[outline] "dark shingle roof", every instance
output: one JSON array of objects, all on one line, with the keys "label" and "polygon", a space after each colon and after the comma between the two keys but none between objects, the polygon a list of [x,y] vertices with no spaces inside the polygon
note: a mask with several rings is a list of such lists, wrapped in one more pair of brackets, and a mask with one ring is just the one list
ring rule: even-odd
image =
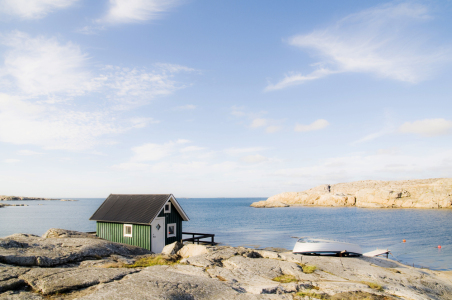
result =
[{"label": "dark shingle roof", "polygon": [[[164,205],[170,198],[172,194],[111,194],[102,204],[92,216],[90,220],[111,222],[124,223],[149,224],[157,217]],[[172,201],[184,220],[189,220],[185,213],[177,202],[173,196]]]}]

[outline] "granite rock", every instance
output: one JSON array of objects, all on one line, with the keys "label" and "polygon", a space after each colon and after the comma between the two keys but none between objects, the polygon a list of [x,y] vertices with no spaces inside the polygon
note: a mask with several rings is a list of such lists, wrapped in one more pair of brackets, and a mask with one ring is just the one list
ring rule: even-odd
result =
[{"label": "granite rock", "polygon": [[360,181],[330,185],[323,185],[301,192],[285,192],[271,197],[266,200],[252,203],[251,206],[260,208],[269,207],[276,207],[300,205],[329,206],[350,206],[374,208],[452,208],[452,178],[440,178],[438,179],[406,180],[398,181],[384,181],[372,180]]}]

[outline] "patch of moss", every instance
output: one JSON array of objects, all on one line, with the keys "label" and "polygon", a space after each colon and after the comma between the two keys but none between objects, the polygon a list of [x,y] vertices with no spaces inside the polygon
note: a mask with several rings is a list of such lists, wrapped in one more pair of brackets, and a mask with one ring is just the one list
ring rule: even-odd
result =
[{"label": "patch of moss", "polygon": [[297,296],[304,297],[308,296],[310,300],[312,298],[317,299],[331,299],[331,297],[327,294],[322,293],[318,293],[311,291],[301,291],[294,294]]},{"label": "patch of moss", "polygon": [[314,272],[317,268],[316,266],[312,265],[304,265],[302,268],[304,273],[309,274]]},{"label": "patch of moss", "polygon": [[378,291],[383,291],[383,287],[381,285],[377,283],[371,282],[362,281],[361,283],[368,285],[369,287]]},{"label": "patch of moss", "polygon": [[147,267],[157,265],[171,265],[178,264],[180,260],[172,261],[174,260],[169,260],[161,255],[157,255],[159,256],[151,257],[146,257],[138,259],[134,264],[129,265],[127,264],[123,266],[127,268]]},{"label": "patch of moss", "polygon": [[290,275],[281,275],[283,276],[276,277],[271,280],[279,282],[282,283],[286,283],[295,282],[299,281],[294,277],[296,276]]}]

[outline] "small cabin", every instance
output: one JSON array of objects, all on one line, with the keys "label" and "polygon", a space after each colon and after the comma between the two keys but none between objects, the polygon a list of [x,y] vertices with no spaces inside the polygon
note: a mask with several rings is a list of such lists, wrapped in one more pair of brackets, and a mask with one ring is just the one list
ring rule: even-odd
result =
[{"label": "small cabin", "polygon": [[90,220],[96,221],[96,232],[98,237],[114,242],[123,243],[133,245],[147,249],[155,253],[160,253],[165,245],[182,240],[182,223],[189,220],[187,215],[172,194],[111,194],[102,204],[91,217]]}]

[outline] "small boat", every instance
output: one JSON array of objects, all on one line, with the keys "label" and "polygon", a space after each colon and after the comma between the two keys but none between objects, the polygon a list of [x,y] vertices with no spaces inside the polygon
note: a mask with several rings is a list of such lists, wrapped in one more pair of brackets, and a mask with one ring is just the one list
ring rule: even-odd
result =
[{"label": "small boat", "polygon": [[360,246],[356,244],[349,243],[329,240],[319,239],[299,238],[296,243],[292,252],[305,255],[312,255],[335,256],[362,256],[362,251]]}]

